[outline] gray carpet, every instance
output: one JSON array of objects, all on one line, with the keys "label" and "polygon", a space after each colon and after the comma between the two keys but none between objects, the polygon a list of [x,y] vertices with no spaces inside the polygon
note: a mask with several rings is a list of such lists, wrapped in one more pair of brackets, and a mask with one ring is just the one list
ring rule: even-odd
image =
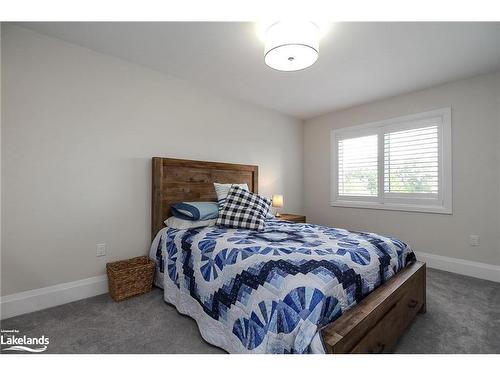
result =
[{"label": "gray carpet", "polygon": [[[207,343],[201,338],[194,320],[177,313],[174,307],[163,302],[161,289],[155,289],[150,293],[115,304],[108,295],[98,296],[41,311],[7,319],[1,322],[1,329],[17,329],[22,334],[34,337],[44,334],[51,339],[47,353],[224,353],[224,351]],[[436,270],[428,269],[427,313],[417,317],[400,341],[396,349],[396,353],[500,353],[500,284],[458,275]]]}]

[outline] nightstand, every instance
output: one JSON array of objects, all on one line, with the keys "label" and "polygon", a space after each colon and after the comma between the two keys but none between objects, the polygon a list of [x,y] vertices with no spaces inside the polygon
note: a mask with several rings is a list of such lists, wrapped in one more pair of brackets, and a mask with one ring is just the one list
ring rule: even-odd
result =
[{"label": "nightstand", "polygon": [[290,214],[286,214],[282,213],[279,217],[276,217],[276,219],[289,221],[297,223],[305,223],[306,221],[306,217],[302,215]]}]

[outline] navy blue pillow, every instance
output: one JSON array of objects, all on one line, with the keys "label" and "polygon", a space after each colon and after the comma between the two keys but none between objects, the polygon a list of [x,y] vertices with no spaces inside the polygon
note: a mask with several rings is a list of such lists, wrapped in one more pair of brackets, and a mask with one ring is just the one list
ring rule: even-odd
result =
[{"label": "navy blue pillow", "polygon": [[181,202],[175,204],[171,206],[171,212],[173,216],[183,219],[188,220],[196,221],[201,220],[205,220],[214,219],[218,217],[218,210],[219,210],[217,202]]}]

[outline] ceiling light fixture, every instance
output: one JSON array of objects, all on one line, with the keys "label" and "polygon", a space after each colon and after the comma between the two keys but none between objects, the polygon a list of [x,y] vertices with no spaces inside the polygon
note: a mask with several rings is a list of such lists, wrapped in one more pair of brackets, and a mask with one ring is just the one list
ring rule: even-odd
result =
[{"label": "ceiling light fixture", "polygon": [[318,58],[319,50],[320,29],[314,22],[302,22],[282,21],[274,23],[268,27],[264,34],[265,44],[265,63],[271,68],[282,71],[295,71],[307,68],[315,63]]}]

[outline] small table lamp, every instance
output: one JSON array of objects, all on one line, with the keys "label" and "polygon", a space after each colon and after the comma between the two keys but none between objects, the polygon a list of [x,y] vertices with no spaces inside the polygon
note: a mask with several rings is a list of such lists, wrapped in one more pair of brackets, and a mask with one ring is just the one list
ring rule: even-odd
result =
[{"label": "small table lamp", "polygon": [[[272,198],[272,207],[277,208],[282,208],[283,206],[283,195],[278,194],[274,194]],[[280,217],[281,216],[278,211],[277,209],[276,211],[276,217]]]}]

